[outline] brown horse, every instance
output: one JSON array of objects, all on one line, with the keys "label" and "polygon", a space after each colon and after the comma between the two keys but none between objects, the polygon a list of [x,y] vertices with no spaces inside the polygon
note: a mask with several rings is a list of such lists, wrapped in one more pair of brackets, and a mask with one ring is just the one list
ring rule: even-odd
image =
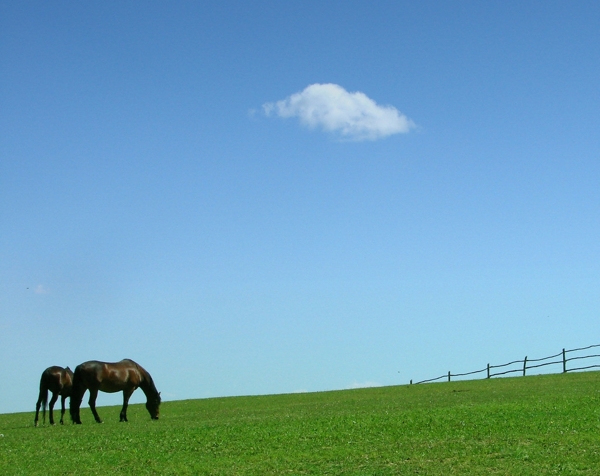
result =
[{"label": "brown horse", "polygon": [[73,373],[68,366],[66,369],[59,366],[51,366],[44,370],[41,376],[39,396],[36,405],[36,412],[34,421],[34,425],[38,427],[39,412],[40,406],[43,406],[43,421],[45,424],[45,415],[48,398],[48,391],[52,391],[52,396],[49,406],[49,420],[51,425],[54,425],[53,410],[55,404],[59,396],[61,396],[61,415],[60,424],[63,424],[63,420],[65,411],[65,399],[71,395],[73,377]]},{"label": "brown horse", "polygon": [[95,406],[96,399],[99,391],[110,393],[123,391],[123,405],[120,415],[120,422],[127,421],[126,413],[129,399],[135,390],[140,387],[147,397],[146,407],[153,420],[159,418],[159,408],[161,401],[160,394],[157,390],[150,374],[137,363],[129,359],[125,359],[119,362],[111,363],[96,361],[84,362],[76,367],[74,374],[72,395],[70,401],[70,413],[73,423],[81,424],[80,413],[80,407],[85,391],[89,389],[90,397],[88,403],[97,423],[102,423]]}]

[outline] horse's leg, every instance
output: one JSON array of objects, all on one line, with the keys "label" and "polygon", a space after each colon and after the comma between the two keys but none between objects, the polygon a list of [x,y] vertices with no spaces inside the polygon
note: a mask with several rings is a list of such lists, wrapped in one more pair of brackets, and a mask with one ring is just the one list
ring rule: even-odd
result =
[{"label": "horse's leg", "polygon": [[63,425],[64,423],[65,406],[65,402],[67,397],[66,395],[62,395],[61,398],[61,415],[60,424]]},{"label": "horse's leg", "polygon": [[127,412],[128,402],[135,388],[130,389],[132,390],[123,390],[123,406],[120,415],[120,422],[128,422],[126,413]]},{"label": "horse's leg", "polygon": [[102,423],[102,421],[99,416],[96,410],[95,404],[98,393],[98,389],[94,389],[90,388],[89,390],[90,394],[89,403],[90,408],[94,416],[97,423]]},{"label": "horse's leg", "polygon": [[58,392],[54,393],[53,391],[52,397],[49,404],[49,420],[51,425],[54,425],[53,411],[54,405],[55,404],[57,400],[59,395]]}]

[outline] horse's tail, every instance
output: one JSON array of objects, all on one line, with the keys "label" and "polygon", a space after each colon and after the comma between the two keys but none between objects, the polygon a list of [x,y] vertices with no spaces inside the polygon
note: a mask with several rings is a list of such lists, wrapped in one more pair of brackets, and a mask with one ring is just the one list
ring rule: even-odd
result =
[{"label": "horse's tail", "polygon": [[44,386],[43,385],[40,389],[40,394],[42,410],[43,420],[43,424],[45,424],[45,418],[48,400],[48,388]]},{"label": "horse's tail", "polygon": [[85,384],[83,380],[82,374],[82,370],[79,365],[75,370],[73,377],[73,382],[71,392],[69,410],[71,419],[73,423],[81,424],[80,415],[80,407],[84,394],[86,390]]}]

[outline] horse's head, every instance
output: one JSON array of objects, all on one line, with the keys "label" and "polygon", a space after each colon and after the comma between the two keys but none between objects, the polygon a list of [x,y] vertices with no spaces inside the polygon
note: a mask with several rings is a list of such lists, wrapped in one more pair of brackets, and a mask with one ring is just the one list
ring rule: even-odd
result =
[{"label": "horse's head", "polygon": [[160,392],[158,392],[155,396],[148,398],[146,403],[146,407],[151,417],[151,419],[155,420],[159,419],[159,413],[160,415],[159,408],[161,403]]}]

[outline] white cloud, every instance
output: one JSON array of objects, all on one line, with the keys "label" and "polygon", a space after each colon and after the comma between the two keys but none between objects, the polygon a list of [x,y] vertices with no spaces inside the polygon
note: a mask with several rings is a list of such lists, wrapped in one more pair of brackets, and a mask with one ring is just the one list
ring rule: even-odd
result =
[{"label": "white cloud", "polygon": [[263,105],[263,111],[268,116],[274,113],[281,118],[298,117],[301,122],[311,128],[320,127],[329,132],[335,133],[352,140],[374,140],[398,133],[406,133],[416,127],[414,122],[401,113],[393,106],[381,106],[361,92],[349,92],[339,85],[333,84],[311,84],[303,90],[275,103],[267,103]]},{"label": "white cloud", "polygon": [[40,284],[38,285],[37,285],[34,291],[35,294],[48,294],[49,292],[49,291],[46,287],[41,284]]}]

